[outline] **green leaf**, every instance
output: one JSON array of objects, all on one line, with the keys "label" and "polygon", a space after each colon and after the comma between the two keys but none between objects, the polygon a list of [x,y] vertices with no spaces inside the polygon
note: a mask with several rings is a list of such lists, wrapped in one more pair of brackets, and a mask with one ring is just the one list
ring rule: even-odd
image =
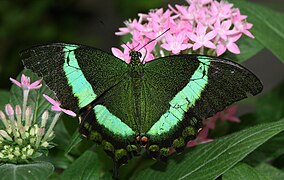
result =
[{"label": "green leaf", "polygon": [[61,150],[65,151],[65,150],[69,143],[70,136],[66,129],[64,124],[62,120],[61,118],[59,122],[58,121],[55,128],[54,129],[55,133],[55,137],[53,141],[57,146],[57,148],[61,149]]},{"label": "green leaf", "polygon": [[78,128],[73,134],[69,141],[68,145],[65,151],[65,154],[67,154],[74,148],[82,141],[81,134],[80,135]]},{"label": "green leaf", "polygon": [[[55,99],[55,97],[54,92],[49,89],[46,85],[45,82],[42,82],[42,87],[39,89],[34,90],[30,90],[29,94],[28,99],[27,105],[32,107],[34,115],[33,114],[34,120],[38,120],[37,121],[41,119],[41,116],[45,110],[49,110],[51,109],[51,104],[43,97],[43,93]],[[23,103],[23,89],[15,85],[12,85],[11,91],[10,102],[13,106],[20,105],[20,107]],[[20,81],[22,73],[23,74],[31,78],[31,83],[41,78],[38,77],[38,76],[31,71],[27,69],[25,69],[18,75],[17,80]],[[50,118],[53,117],[51,112],[50,110],[49,116]]]},{"label": "green leaf", "polygon": [[262,123],[265,122],[270,122],[278,120],[283,117],[284,117],[284,100],[283,102],[284,96],[284,80],[283,82],[271,91],[270,91],[266,94],[258,99],[256,105],[256,117],[257,121]]},{"label": "green leaf", "polygon": [[270,177],[270,179],[277,180],[283,180],[284,178],[284,172],[279,169],[276,168],[270,165],[265,163],[262,163],[256,167],[256,169],[264,174],[268,177]]},{"label": "green leaf", "polygon": [[254,180],[270,180],[270,178],[269,178],[259,171],[248,165],[243,163],[241,163],[239,164],[225,173],[222,177],[222,180],[241,180],[245,179]]},{"label": "green leaf", "polygon": [[82,179],[86,180],[91,179],[99,179],[102,174],[101,173],[101,167],[99,161],[98,155],[95,153],[91,151],[87,151],[82,155],[75,161],[62,173],[61,178],[62,179]]},{"label": "green leaf", "polygon": [[169,158],[169,162],[167,163],[167,167],[160,162],[156,163],[152,168],[148,168],[137,175],[137,179],[192,179],[214,179],[221,175],[233,166],[266,141],[275,135],[284,130],[284,119],[276,122],[263,124],[250,128],[241,131],[230,135],[226,137],[218,139],[210,143],[204,145],[200,145],[195,148],[187,150],[185,153]]},{"label": "green leaf", "polygon": [[0,169],[1,179],[18,180],[37,180],[42,179],[40,180],[48,179],[49,176],[53,173],[54,169],[53,165],[51,163],[45,162],[35,162],[35,163],[19,165],[11,164],[5,164],[1,166],[0,165]]},{"label": "green leaf", "polygon": [[260,42],[262,45],[268,49],[279,58],[283,63],[284,61],[284,53],[283,49],[284,35],[284,15],[271,9],[256,4],[241,0],[230,0],[234,5],[234,7],[240,8],[242,14],[248,15],[248,22],[252,23],[254,27],[250,30],[254,35],[256,40]]},{"label": "green leaf", "polygon": [[0,110],[4,110],[5,105],[8,103],[9,103],[9,99],[10,95],[9,91],[1,90],[0,91]]}]

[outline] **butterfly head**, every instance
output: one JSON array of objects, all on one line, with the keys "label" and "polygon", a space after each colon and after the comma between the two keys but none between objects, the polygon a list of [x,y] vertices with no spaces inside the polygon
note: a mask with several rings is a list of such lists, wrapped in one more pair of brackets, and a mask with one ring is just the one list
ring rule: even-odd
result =
[{"label": "butterfly head", "polygon": [[134,50],[130,51],[129,55],[131,58],[131,59],[130,63],[134,65],[134,64],[138,65],[136,64],[140,64],[140,59],[142,56],[142,55],[139,51],[135,51]]}]

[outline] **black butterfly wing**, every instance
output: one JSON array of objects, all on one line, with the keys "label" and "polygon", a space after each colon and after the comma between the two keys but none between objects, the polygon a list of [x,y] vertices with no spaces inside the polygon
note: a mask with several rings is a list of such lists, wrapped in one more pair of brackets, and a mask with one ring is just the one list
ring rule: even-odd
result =
[{"label": "black butterfly wing", "polygon": [[66,44],[60,43],[53,44],[35,47],[21,52],[20,54],[23,59],[23,62],[26,68],[30,69],[42,77],[50,88],[55,92],[63,107],[76,112],[81,108],[86,106],[118,83],[127,75],[127,64],[115,57],[101,50],[81,45]]}]

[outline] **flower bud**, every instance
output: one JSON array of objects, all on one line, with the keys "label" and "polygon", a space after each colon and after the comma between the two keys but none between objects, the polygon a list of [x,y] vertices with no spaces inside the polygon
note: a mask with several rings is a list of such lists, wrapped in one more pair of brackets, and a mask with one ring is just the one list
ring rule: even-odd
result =
[{"label": "flower bud", "polygon": [[8,124],[6,117],[3,111],[0,111],[0,118],[2,121],[5,127],[8,128],[9,127]]},{"label": "flower bud", "polygon": [[42,115],[41,127],[45,127],[46,124],[48,119],[49,115],[48,111],[46,110]]},{"label": "flower bud", "polygon": [[8,154],[8,159],[11,160],[15,157],[14,156],[13,154]]},{"label": "flower bud", "polygon": [[32,108],[31,107],[27,107],[25,114],[26,125],[25,123],[25,125],[29,127],[31,125],[32,113]]},{"label": "flower bud", "polygon": [[16,105],[15,111],[16,117],[18,123],[18,127],[20,125],[21,121],[21,117],[22,113],[21,108],[19,105]]},{"label": "flower bud", "polygon": [[14,116],[14,110],[11,105],[12,104],[6,104],[5,109],[6,113],[10,118],[10,116]]},{"label": "flower bud", "polygon": [[25,154],[24,153],[21,157],[21,159],[26,160],[27,158]]},{"label": "flower bud", "polygon": [[4,138],[10,141],[13,141],[11,137],[8,135],[6,131],[2,130],[0,130],[0,135]]},{"label": "flower bud", "polygon": [[46,148],[47,147],[49,146],[49,143],[46,141],[42,143],[41,146]]},{"label": "flower bud", "polygon": [[32,149],[30,149],[27,151],[27,155],[30,156],[33,154],[34,150],[35,149],[30,148]]}]

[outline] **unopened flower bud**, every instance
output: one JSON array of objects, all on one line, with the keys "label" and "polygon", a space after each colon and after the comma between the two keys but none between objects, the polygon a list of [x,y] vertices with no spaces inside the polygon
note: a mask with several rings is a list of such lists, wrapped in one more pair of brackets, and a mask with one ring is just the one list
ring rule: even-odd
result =
[{"label": "unopened flower bud", "polygon": [[30,149],[27,151],[27,155],[30,156],[33,154],[34,150],[35,149]]},{"label": "unopened flower bud", "polygon": [[39,128],[37,132],[37,135],[40,137],[42,137],[44,134],[45,129],[43,128]]},{"label": "unopened flower bud", "polygon": [[0,118],[2,121],[5,127],[8,128],[9,127],[8,124],[6,117],[3,111],[0,111]]},{"label": "unopened flower bud", "polygon": [[18,125],[19,127],[21,123],[21,117],[22,113],[21,108],[19,105],[16,105],[15,110],[16,117]]},{"label": "unopened flower bud", "polygon": [[12,160],[14,157],[14,155],[12,154],[8,154],[8,159]]},{"label": "unopened flower bud", "polygon": [[29,132],[31,136],[34,136],[35,134],[35,128],[33,126],[30,130],[30,132]]},{"label": "unopened flower bud", "polygon": [[42,115],[41,127],[45,127],[46,124],[49,116],[49,112],[46,110]]},{"label": "unopened flower bud", "polygon": [[21,159],[25,160],[26,159],[27,159],[26,155],[24,153],[21,157]]},{"label": "unopened flower bud", "polygon": [[42,143],[41,146],[46,148],[47,147],[49,146],[49,143],[46,141]]},{"label": "unopened flower bud", "polygon": [[6,104],[5,109],[6,113],[10,118],[10,116],[14,116],[14,110],[11,105],[12,104]]},{"label": "unopened flower bud", "polygon": [[0,130],[0,135],[4,138],[10,141],[13,141],[11,137],[8,135],[6,131],[2,130]]},{"label": "unopened flower bud", "polygon": [[26,125],[25,123],[26,126],[27,124],[28,128],[31,124],[32,114],[32,108],[31,107],[27,107],[25,114]]}]

